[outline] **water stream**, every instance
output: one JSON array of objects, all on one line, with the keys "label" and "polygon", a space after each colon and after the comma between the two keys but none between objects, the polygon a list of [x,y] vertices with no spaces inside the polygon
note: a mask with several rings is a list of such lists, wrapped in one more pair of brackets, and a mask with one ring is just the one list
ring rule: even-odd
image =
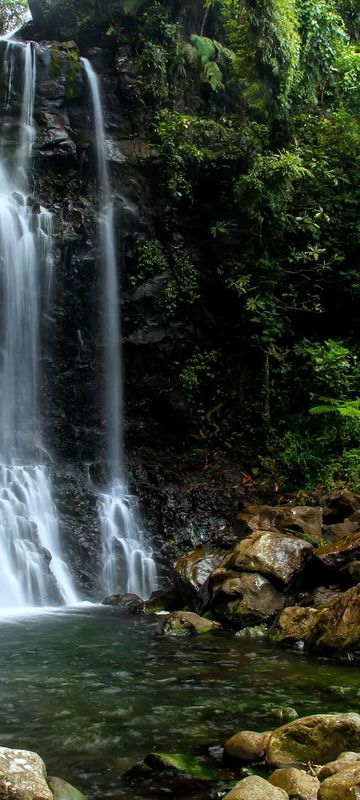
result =
[{"label": "water stream", "polygon": [[[52,217],[30,194],[31,157],[35,135],[34,112],[36,81],[36,44],[9,41],[6,46],[4,65],[6,92],[4,103],[6,111],[5,128],[17,127],[16,154],[7,160],[5,146],[0,149],[0,292],[1,296],[0,429],[0,553],[1,571],[0,606],[4,608],[77,602],[77,595],[61,544],[56,510],[52,497],[50,477],[46,466],[38,462],[39,453],[43,450],[39,412],[40,315],[47,310],[53,263],[52,252]],[[13,93],[20,95],[20,118],[11,116]],[[14,84],[20,76],[23,84],[19,87]]]},{"label": "water stream", "polygon": [[114,203],[106,154],[106,137],[99,79],[89,61],[82,59],[89,84],[95,137],[100,204],[100,249],[103,268],[103,333],[106,431],[111,480],[110,486],[100,495],[99,506],[102,534],[103,568],[100,582],[107,594],[127,591],[148,599],[156,584],[156,568],[150,545],[146,541],[141,525],[137,499],[128,492],[124,465],[123,398],[120,305],[114,211]]}]

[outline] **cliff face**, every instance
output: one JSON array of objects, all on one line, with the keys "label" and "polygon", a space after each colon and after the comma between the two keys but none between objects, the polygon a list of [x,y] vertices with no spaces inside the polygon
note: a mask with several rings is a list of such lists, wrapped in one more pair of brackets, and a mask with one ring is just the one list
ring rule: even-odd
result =
[{"label": "cliff face", "polygon": [[[77,568],[79,582],[85,591],[98,595],[99,526],[96,491],[106,480],[103,408],[101,292],[98,232],[98,204],[89,98],[79,54],[89,57],[102,82],[108,150],[116,202],[120,281],[122,285],[122,317],[126,411],[126,440],[131,487],[139,496],[145,521],[161,559],[206,540],[231,541],[234,519],[242,503],[244,474],[217,454],[207,462],[202,445],[197,449],[189,403],[178,382],[179,364],[185,363],[197,340],[216,334],[213,287],[209,286],[209,308],[190,303],[171,316],[164,307],[163,292],[170,279],[168,270],[130,282],[139,243],[155,239],[179,253],[184,245],[184,229],[188,228],[187,248],[198,262],[202,244],[201,222],[191,220],[191,209],[184,209],[184,219],[175,219],[152,175],[155,152],[140,134],[148,113],[139,97],[139,71],[133,44],[133,30],[120,46],[94,47],[95,32],[79,35],[79,43],[51,41],[59,21],[42,13],[47,4],[31,3],[35,21],[24,29],[21,36],[38,42],[36,111],[37,136],[34,159],[34,194],[55,216],[56,265],[51,314],[43,319],[42,412],[44,439],[53,459],[54,489],[68,549]],[[15,93],[12,101],[16,106],[20,98]]]}]

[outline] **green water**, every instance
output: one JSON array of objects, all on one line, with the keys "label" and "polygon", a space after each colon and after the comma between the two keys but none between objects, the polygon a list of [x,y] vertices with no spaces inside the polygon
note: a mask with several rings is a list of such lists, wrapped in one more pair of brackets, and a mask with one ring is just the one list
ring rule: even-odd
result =
[{"label": "green water", "polygon": [[360,709],[359,670],[351,663],[340,665],[324,660],[310,660],[300,652],[291,653],[272,649],[266,643],[236,639],[230,634],[164,640],[158,633],[159,620],[119,616],[115,608],[95,608],[0,623],[0,745],[34,749],[44,757],[50,774],[57,774],[87,792],[90,798],[135,798],[134,791],[122,782],[121,775],[129,766],[152,750],[163,750],[188,754],[206,752],[207,746],[221,743],[240,728],[267,730],[280,724],[275,708],[285,705],[293,707],[299,714]]}]

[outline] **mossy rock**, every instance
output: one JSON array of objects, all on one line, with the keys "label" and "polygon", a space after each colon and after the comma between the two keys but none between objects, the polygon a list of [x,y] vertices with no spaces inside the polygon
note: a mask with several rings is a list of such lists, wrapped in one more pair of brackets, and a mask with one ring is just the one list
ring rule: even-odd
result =
[{"label": "mossy rock", "polygon": [[86,796],[73,786],[62,779],[57,777],[49,776],[47,780],[49,786],[53,794],[54,800],[87,800]]}]

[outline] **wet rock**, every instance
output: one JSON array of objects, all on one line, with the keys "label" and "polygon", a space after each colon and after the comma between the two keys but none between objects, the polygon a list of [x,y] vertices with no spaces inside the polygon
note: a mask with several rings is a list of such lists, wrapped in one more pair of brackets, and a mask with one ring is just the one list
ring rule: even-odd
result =
[{"label": "wet rock", "polygon": [[278,530],[296,534],[298,536],[308,536],[320,541],[322,537],[322,509],[318,507],[294,506],[279,506],[273,507],[265,505],[248,506],[237,518],[247,525],[249,530]]},{"label": "wet rock", "polygon": [[359,522],[348,518],[344,522],[326,526],[324,526],[323,531],[323,537],[325,541],[329,544],[334,543],[343,538],[351,534],[355,533],[359,531]]},{"label": "wet rock", "polygon": [[342,539],[336,542],[317,549],[315,553],[316,560],[326,567],[333,570],[339,570],[346,566],[349,562],[360,560],[360,533],[355,533],[349,535]]},{"label": "wet rock", "polygon": [[294,768],[285,768],[276,770],[269,779],[270,784],[286,791],[289,796],[290,800],[317,800],[320,783],[318,779],[301,770]]},{"label": "wet rock", "polygon": [[301,571],[307,558],[312,554],[313,548],[311,544],[292,535],[275,531],[264,532],[256,531],[253,535],[241,541],[226,557],[223,562],[223,567],[233,570],[258,573],[285,586],[289,585],[296,574]]},{"label": "wet rock", "polygon": [[36,752],[0,747],[0,798],[12,798],[12,800],[53,800],[53,795],[46,781],[46,768],[44,762]]},{"label": "wet rock", "polygon": [[341,569],[341,573],[349,580],[355,583],[360,582],[360,561],[353,561],[345,566]]},{"label": "wet rock", "polygon": [[159,775],[163,783],[164,775],[169,777],[174,776],[184,776],[187,782],[192,779],[201,782],[199,783],[215,780],[218,776],[217,770],[204,758],[179,755],[160,752],[154,752],[147,755],[143,761],[139,762],[130,769],[124,776],[128,779],[138,779],[153,774],[154,776]]},{"label": "wet rock", "polygon": [[307,607],[304,608],[296,606],[285,608],[281,613],[270,632],[270,637],[272,641],[279,643],[288,643],[295,642],[307,639],[314,625],[319,613],[316,609]]},{"label": "wet rock", "polygon": [[318,800],[359,800],[360,796],[360,765],[353,765],[326,779],[320,786],[318,796]]},{"label": "wet rock", "polygon": [[337,714],[314,715],[298,719],[283,726],[272,733],[267,750],[266,757],[269,764],[276,767],[297,766],[305,765],[310,762],[321,764],[335,759],[343,750],[360,748],[360,715],[353,713]]},{"label": "wet rock", "polygon": [[102,605],[117,606],[119,610],[123,611],[127,613],[144,613],[144,602],[141,598],[134,594],[115,594],[107,597],[102,601]]},{"label": "wet rock", "polygon": [[200,634],[207,633],[218,629],[222,626],[218,623],[200,616],[192,612],[182,611],[175,611],[167,616],[162,626],[162,633],[166,635],[177,636]]},{"label": "wet rock", "polygon": [[229,763],[237,763],[235,762],[246,763],[259,762],[265,758],[265,754],[271,733],[269,732],[259,733],[252,731],[241,731],[233,736],[225,743],[224,752],[224,760]]},{"label": "wet rock", "polygon": [[347,518],[351,517],[353,513],[360,510],[360,495],[356,494],[349,490],[344,490],[335,493],[328,497],[324,497],[320,499],[320,504],[323,508],[324,524],[336,524],[343,521]]},{"label": "wet rock", "polygon": [[301,606],[310,607],[316,609],[321,609],[329,606],[332,602],[334,600],[341,596],[341,591],[337,588],[318,587],[311,592],[298,596],[298,605]]},{"label": "wet rock", "polygon": [[309,636],[309,644],[312,649],[337,650],[350,650],[356,648],[360,645],[360,583],[358,585],[341,594],[339,598],[334,600],[328,607],[322,610],[318,616]]},{"label": "wet rock", "polygon": [[279,706],[271,709],[271,715],[283,723],[285,721],[289,722],[291,720],[297,719],[299,716],[298,712],[293,708],[289,706]]},{"label": "wet rock", "polygon": [[350,766],[360,766],[359,761],[360,763],[360,753],[348,752],[341,753],[335,761],[330,762],[322,767],[317,774],[318,779],[321,782],[329,777],[338,773]]},{"label": "wet rock", "polygon": [[184,598],[185,602],[197,596],[212,572],[221,564],[225,555],[225,551],[217,549],[209,550],[202,548],[198,548],[190,553],[183,556],[177,560],[174,566],[175,574],[177,578],[180,591]]},{"label": "wet rock", "polygon": [[162,611],[175,611],[181,604],[181,597],[177,588],[178,587],[170,587],[167,589],[154,591],[150,596],[149,600],[145,601],[145,613],[150,614]]},{"label": "wet rock", "polygon": [[264,624],[261,625],[253,626],[243,628],[235,633],[235,638],[251,638],[255,639],[260,638],[266,638],[268,634],[268,627]]},{"label": "wet rock", "polygon": [[49,776],[47,780],[49,786],[53,794],[54,800],[86,800],[86,796],[70,784],[63,780],[57,777]]},{"label": "wet rock", "polygon": [[287,792],[282,789],[272,786],[269,782],[258,776],[251,776],[244,779],[238,784],[225,796],[224,800],[290,800]]},{"label": "wet rock", "polygon": [[242,573],[228,572],[222,568],[214,571],[209,581],[208,598],[210,606],[219,620],[229,624],[233,627],[243,627],[256,625],[272,621],[278,612],[283,608],[285,601],[285,596],[279,591],[262,575],[254,573]]}]

